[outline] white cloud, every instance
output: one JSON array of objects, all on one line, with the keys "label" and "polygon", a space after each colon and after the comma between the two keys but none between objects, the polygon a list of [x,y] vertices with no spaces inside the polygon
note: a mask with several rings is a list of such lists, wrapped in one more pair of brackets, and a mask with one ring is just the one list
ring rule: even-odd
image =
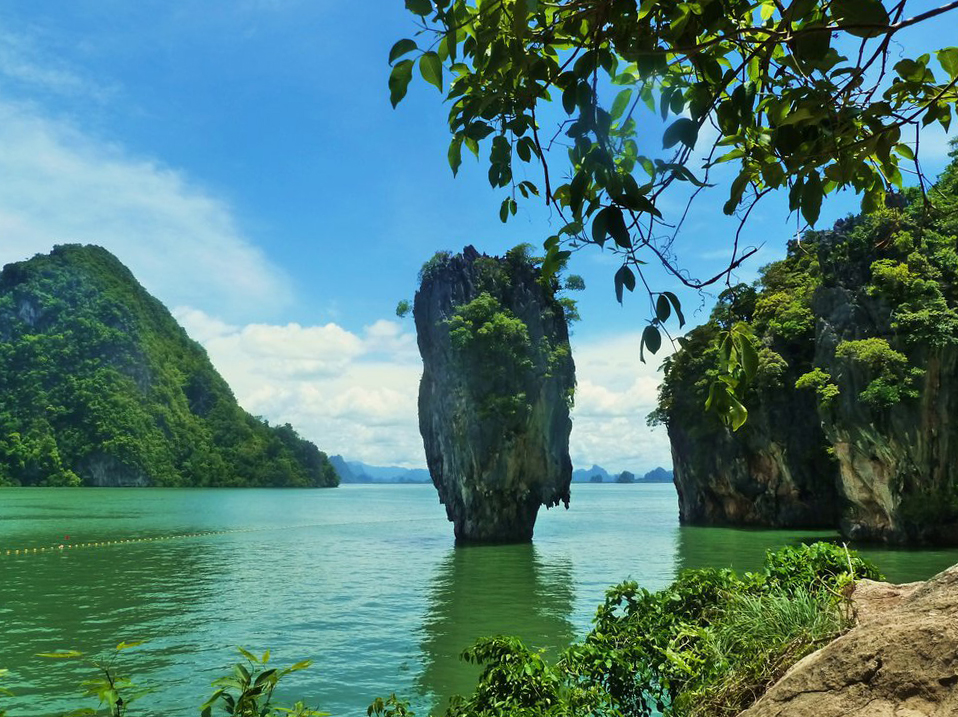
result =
[{"label": "white cloud", "polygon": [[421,365],[413,334],[397,321],[379,320],[357,335],[333,323],[317,326],[252,324],[234,327],[194,308],[180,307],[173,313],[191,336],[204,344],[214,364],[229,383],[243,408],[272,422],[288,423],[327,452],[371,463],[419,467],[426,463],[418,430],[417,399]]},{"label": "white cloud", "polygon": [[[253,324],[235,327],[195,309],[181,306],[173,313],[190,334],[204,344],[214,364],[230,384],[243,407],[274,422],[289,423],[325,451],[370,463],[421,467],[425,462],[418,426],[417,400],[421,365],[411,325],[382,319],[354,334],[333,323],[319,326]],[[626,334],[609,338],[577,342],[573,349],[579,378],[571,445],[573,461],[578,468],[598,463],[610,470],[644,471],[659,465],[670,466],[669,446],[663,428],[648,429],[645,416],[654,408],[660,376],[655,370],[663,355],[643,364],[638,359],[639,334]]]},{"label": "white cloud", "polygon": [[53,53],[48,50],[41,49],[45,43],[37,40],[29,33],[13,33],[0,30],[0,75],[13,84],[22,83],[33,91],[41,90],[67,96],[77,96],[88,100],[103,101],[112,94],[113,90],[79,74]]},{"label": "white cloud", "polygon": [[627,333],[580,342],[573,337],[573,354],[577,368],[578,386],[570,447],[573,463],[578,467],[588,467],[596,463],[613,472],[624,470],[643,472],[657,466],[671,467],[670,447],[663,427],[647,427],[646,417],[655,408],[661,375],[657,368],[671,350],[667,342],[656,356],[648,358],[644,365],[639,359],[640,333]]},{"label": "white cloud", "polygon": [[181,173],[152,160],[134,156],[118,146],[94,139],[67,123],[43,117],[34,105],[0,100],[0,176],[5,178],[0,198],[0,264],[24,259],[60,243],[90,243],[104,246],[128,266],[146,288],[168,305],[203,306],[207,311],[229,318],[267,318],[291,301],[289,281],[240,231],[229,204],[193,184]]}]

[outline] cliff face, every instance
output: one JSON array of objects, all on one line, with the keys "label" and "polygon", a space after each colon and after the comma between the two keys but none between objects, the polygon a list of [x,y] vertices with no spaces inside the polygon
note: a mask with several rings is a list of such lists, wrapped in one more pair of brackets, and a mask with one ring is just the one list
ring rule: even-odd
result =
[{"label": "cliff face", "polygon": [[3,267],[0,283],[0,485],[176,486],[180,485],[333,486],[339,481],[326,456],[288,426],[270,426],[244,412],[200,345],[190,339],[160,302],[148,294],[124,265],[102,247],[69,245],[54,248],[53,253]]},{"label": "cliff face", "polygon": [[812,396],[778,395],[751,407],[748,422],[736,434],[716,421],[707,423],[707,431],[677,423],[668,426],[674,465],[674,482],[679,496],[680,519],[683,523],[701,525],[721,524],[801,528],[833,527],[838,521],[840,510],[833,460],[828,456]]},{"label": "cliff face", "polygon": [[424,368],[419,397],[419,421],[430,473],[459,542],[523,542],[531,539],[539,506],[568,505],[572,468],[567,447],[571,428],[569,412],[575,380],[563,307],[539,283],[537,269],[521,255],[503,259],[481,256],[470,246],[460,256],[439,255],[424,268],[421,286],[415,297],[414,314]]},{"label": "cliff face", "polygon": [[[915,193],[902,210],[887,210],[838,222],[833,230],[809,233],[800,242],[791,242],[787,258],[765,268],[755,287],[737,286],[722,295],[708,323],[687,334],[683,348],[666,361],[666,374],[654,418],[668,425],[682,519],[685,523],[833,527],[852,538],[903,544],[958,544],[958,424],[948,419],[958,414],[958,164],[953,163],[937,184],[938,207],[929,210]],[[750,326],[760,353],[756,379],[741,397],[749,410],[748,422],[734,434],[703,408],[719,362],[715,339],[719,332],[740,321]]]},{"label": "cliff face", "polygon": [[910,366],[922,367],[911,383],[914,395],[891,405],[877,407],[860,398],[875,377],[873,369],[836,357],[836,347],[844,342],[880,336],[895,343],[895,331],[890,325],[893,312],[879,302],[844,288],[820,289],[816,297],[818,363],[827,368],[842,390],[836,399],[819,410],[824,430],[837,462],[841,492],[848,505],[841,523],[843,533],[851,538],[899,543],[958,544],[958,515],[955,504],[958,481],[958,424],[953,417],[958,416],[958,345],[935,346],[911,341],[901,346]]}]

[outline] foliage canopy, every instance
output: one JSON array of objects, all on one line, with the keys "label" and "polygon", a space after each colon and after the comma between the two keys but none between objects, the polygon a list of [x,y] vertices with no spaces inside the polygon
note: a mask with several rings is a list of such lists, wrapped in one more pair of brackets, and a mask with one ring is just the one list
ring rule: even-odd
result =
[{"label": "foliage canopy", "polygon": [[555,716],[646,717],[659,712],[667,717],[700,717],[739,714],[795,662],[840,634],[850,625],[843,589],[854,579],[882,577],[873,566],[839,546],[821,543],[769,552],[762,573],[737,576],[731,569],[685,570],[671,586],[654,594],[629,581],[611,589],[597,612],[591,633],[550,662],[514,638],[488,638],[463,654],[465,659],[485,666],[477,688],[471,696],[453,701],[445,717]]},{"label": "foliage canopy", "polygon": [[[420,28],[415,39],[401,39],[391,48],[389,87],[393,106],[402,101],[417,66],[421,77],[447,95],[451,136],[448,159],[454,174],[461,164],[463,146],[477,156],[487,151],[489,184],[507,191],[499,215],[505,222],[524,198],[541,197],[561,218],[561,228],[545,241],[545,272],[555,271],[571,250],[588,245],[607,246],[623,260],[614,280],[618,298],[641,282],[648,292],[652,317],[642,345],[654,353],[662,341],[658,331],[671,313],[656,310],[663,295],[645,285],[644,264],[660,262],[679,282],[697,289],[725,279],[752,252],[741,248],[735,235],[728,264],[712,277],[694,278],[677,262],[671,246],[685,216],[664,216],[665,199],[679,185],[705,188],[716,165],[733,167],[724,212],[745,222],[758,201],[775,190],[788,190],[789,207],[814,226],[826,195],[847,188],[862,196],[863,211],[879,209],[903,184],[903,172],[914,172],[923,188],[918,129],[935,122],[948,130],[958,94],[958,46],[903,58],[893,38],[908,28],[958,14],[958,1],[908,16],[906,0],[642,0],[405,0]],[[529,162],[542,168],[542,182],[516,181],[518,166]],[[567,117],[548,127],[544,104],[558,100]],[[647,135],[658,135],[663,120],[662,151],[646,142]],[[567,161],[556,167],[557,145],[567,149]]]},{"label": "foliage canopy", "polygon": [[[747,326],[756,349],[752,379],[735,387],[736,399],[748,405],[772,401],[793,389],[816,391],[820,407],[826,411],[843,394],[849,402],[862,401],[876,419],[888,408],[917,397],[924,365],[931,353],[958,341],[958,155],[928,192],[936,197],[936,208],[925,205],[919,188],[905,190],[899,208],[886,208],[840,220],[832,230],[807,232],[801,241],[790,241],[787,258],[762,268],[760,279],[752,286],[738,285],[722,293],[708,322],[679,339],[681,349],[665,361],[665,377],[660,389],[659,406],[650,419],[668,424],[675,422],[693,430],[715,430],[715,420],[701,415],[701,406],[718,384],[724,384],[726,360],[716,339],[731,326]],[[831,345],[826,336],[837,328],[821,331],[820,325],[836,296],[840,297],[846,310],[869,321],[859,320]]]}]

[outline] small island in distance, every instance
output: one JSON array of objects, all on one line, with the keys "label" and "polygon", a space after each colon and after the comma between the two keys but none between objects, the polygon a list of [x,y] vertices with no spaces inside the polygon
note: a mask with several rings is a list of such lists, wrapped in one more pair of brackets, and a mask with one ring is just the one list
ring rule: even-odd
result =
[{"label": "small island in distance", "polygon": [[[334,455],[329,458],[342,484],[427,484],[431,482],[428,470],[424,468],[406,468],[398,466],[377,466],[358,461],[347,460],[342,455]],[[617,474],[611,473],[601,466],[595,464],[588,468],[579,468],[572,471],[572,483],[631,483],[639,484],[658,483],[671,483],[673,479],[673,471],[661,467],[657,467],[640,476],[627,471]]]}]

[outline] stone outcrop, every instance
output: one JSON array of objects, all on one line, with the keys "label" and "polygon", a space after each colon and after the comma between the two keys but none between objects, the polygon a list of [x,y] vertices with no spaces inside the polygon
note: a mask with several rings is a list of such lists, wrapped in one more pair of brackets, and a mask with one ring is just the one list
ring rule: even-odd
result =
[{"label": "stone outcrop", "polygon": [[752,406],[747,424],[735,433],[715,421],[704,430],[677,421],[668,425],[674,468],[674,480],[679,500],[680,520],[687,524],[767,526],[781,528],[832,528],[838,522],[841,505],[834,476],[835,465],[825,449],[824,438],[811,395],[779,392]]},{"label": "stone outcrop", "polygon": [[419,422],[431,478],[454,526],[457,542],[523,542],[531,539],[539,506],[568,505],[572,467],[568,451],[571,422],[569,413],[575,381],[565,315],[553,292],[541,286],[538,269],[521,254],[512,252],[503,259],[481,255],[468,246],[459,256],[439,254],[424,267],[421,285],[414,302],[414,314],[424,369],[419,392]]},{"label": "stone outcrop", "polygon": [[[666,360],[666,374],[655,418],[668,426],[682,521],[689,524],[832,528],[855,540],[903,544],[958,545],[958,421],[958,313],[958,264],[954,250],[958,232],[949,214],[922,213],[916,205],[905,210],[842,219],[830,230],[811,233],[789,244],[787,258],[764,268],[758,284],[731,288],[722,294],[708,322],[683,336],[683,348]],[[753,332],[759,361],[752,380],[742,389],[743,382],[722,374],[721,334],[741,321]],[[724,377],[733,383],[749,413],[746,424],[735,433],[704,408],[711,385]],[[958,205],[958,160],[939,185],[939,195]]]},{"label": "stone outcrop", "polygon": [[923,583],[898,586],[863,581],[857,585],[853,597],[858,613],[858,626],[825,647],[800,661],[754,705],[739,717],[951,717],[958,712],[958,565]]},{"label": "stone outcrop", "polygon": [[895,343],[890,307],[848,287],[838,287],[818,290],[814,306],[818,320],[816,335],[816,363],[827,366],[843,390],[833,403],[819,411],[826,438],[836,460],[842,496],[847,505],[842,521],[842,532],[852,539],[921,544],[958,544],[958,522],[952,512],[958,480],[958,386],[958,346],[902,345],[911,365],[923,368],[924,374],[914,382],[918,397],[878,410],[859,399],[872,377],[860,365],[835,358],[835,348],[840,342],[878,336]]}]

